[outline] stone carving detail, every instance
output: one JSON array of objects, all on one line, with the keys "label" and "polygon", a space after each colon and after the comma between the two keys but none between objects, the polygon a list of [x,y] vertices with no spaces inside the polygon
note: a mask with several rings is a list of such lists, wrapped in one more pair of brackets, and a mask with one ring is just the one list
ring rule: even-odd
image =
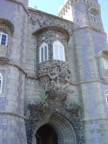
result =
[{"label": "stone carving detail", "polygon": [[72,23],[71,22],[67,24],[68,23],[59,18],[56,19],[47,15],[47,18],[45,14],[44,16],[44,14],[39,12],[39,11],[36,12],[30,12],[29,15],[28,23],[33,25],[34,29],[34,30],[46,27],[53,26],[59,26],[63,28],[64,29],[65,27],[66,30],[71,32],[72,28],[70,27],[72,27]]},{"label": "stone carving detail", "polygon": [[81,104],[73,101],[73,103],[72,101],[69,105],[69,102],[67,106],[67,104],[64,104],[64,108],[68,111],[69,111],[73,114],[78,115],[76,116],[80,116],[80,111],[82,108]]},{"label": "stone carving detail", "polygon": [[65,62],[53,60],[54,61],[50,61],[44,62],[40,64],[39,65],[38,78],[40,82],[40,84],[45,91],[47,95],[48,93],[48,98],[53,100],[58,101],[64,100],[69,92],[69,87],[71,80],[70,72],[68,64]]},{"label": "stone carving detail", "polygon": [[74,113],[70,111],[68,111],[64,108],[63,104],[62,104],[58,102],[55,103],[54,101],[50,101],[47,105],[42,105],[41,103],[37,104],[29,105],[28,108],[26,123],[27,138],[28,144],[32,144],[32,137],[36,127],[37,127],[38,122],[42,120],[46,117],[48,116],[52,116],[54,114],[58,114],[62,116],[69,121],[74,129],[77,141],[77,144],[84,144],[84,125],[82,121],[81,120],[81,116],[76,114],[77,113],[72,114]]},{"label": "stone carving detail", "polygon": [[36,25],[37,24],[41,27],[45,27],[47,25],[52,25],[53,23],[54,22],[50,22],[41,18],[34,16],[36,15],[31,15],[33,16],[30,16],[30,20],[32,24],[32,25]]},{"label": "stone carving detail", "polygon": [[30,20],[33,26],[34,25],[35,25],[37,21],[36,17],[33,16],[35,15],[31,16],[30,15]]},{"label": "stone carving detail", "polygon": [[0,64],[5,64],[9,63],[9,59],[4,57],[0,57]]}]

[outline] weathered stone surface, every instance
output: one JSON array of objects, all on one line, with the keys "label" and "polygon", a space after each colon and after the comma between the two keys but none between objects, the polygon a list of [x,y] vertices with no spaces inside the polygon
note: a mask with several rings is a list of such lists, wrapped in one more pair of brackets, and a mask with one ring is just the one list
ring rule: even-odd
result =
[{"label": "weathered stone surface", "polygon": [[[28,0],[0,0],[0,32],[5,32],[8,36],[8,46],[0,45],[0,73],[3,77],[2,81],[2,91],[0,94],[0,144],[38,144],[36,141],[36,133],[39,128],[46,124],[50,125],[55,131],[58,137],[58,144],[108,144],[108,84],[108,68],[106,68],[108,64],[104,65],[102,59],[108,60],[107,43],[100,16],[100,8],[97,0],[67,0],[59,14],[61,17],[68,16],[70,10],[72,22],[34,9],[27,9]],[[65,61],[54,60],[53,53],[53,44],[55,41],[59,41],[64,45]],[[48,61],[40,62],[39,59],[39,48],[43,42],[48,43]],[[97,21],[93,22],[90,16],[91,12],[95,12]]]},{"label": "weathered stone surface", "polygon": [[67,94],[68,96],[69,90],[69,86],[71,82],[71,77],[69,67],[67,63],[65,62],[53,60],[54,61],[50,61],[44,62],[40,64],[39,63],[38,74],[38,79],[40,84],[45,91],[46,94],[48,94],[48,98],[54,100],[54,101],[58,101],[66,99]]}]

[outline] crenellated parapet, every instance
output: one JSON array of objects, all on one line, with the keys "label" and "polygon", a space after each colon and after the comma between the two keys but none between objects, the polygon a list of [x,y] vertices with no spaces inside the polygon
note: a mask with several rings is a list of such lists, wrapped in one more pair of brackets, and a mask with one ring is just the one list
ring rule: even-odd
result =
[{"label": "crenellated parapet", "polygon": [[99,5],[96,1],[92,0],[67,0],[64,4],[60,10],[58,14],[59,17],[63,17],[73,4],[78,3],[82,3],[82,2],[90,6],[91,7],[93,7],[97,9],[98,7],[99,9]]}]

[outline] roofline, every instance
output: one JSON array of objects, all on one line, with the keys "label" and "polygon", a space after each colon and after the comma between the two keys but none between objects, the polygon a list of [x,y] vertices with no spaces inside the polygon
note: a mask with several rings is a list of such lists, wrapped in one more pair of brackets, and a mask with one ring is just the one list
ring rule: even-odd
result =
[{"label": "roofline", "polygon": [[66,19],[64,19],[58,16],[51,14],[50,14],[46,12],[41,11],[30,7],[28,7],[28,11],[37,12],[42,14],[47,15],[60,20],[73,24],[73,22]]}]

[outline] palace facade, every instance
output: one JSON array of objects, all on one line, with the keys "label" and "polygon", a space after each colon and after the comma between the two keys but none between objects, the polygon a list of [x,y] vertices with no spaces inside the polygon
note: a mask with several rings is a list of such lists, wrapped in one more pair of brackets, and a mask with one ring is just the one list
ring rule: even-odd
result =
[{"label": "palace facade", "polygon": [[100,6],[97,0],[67,0],[64,4],[59,13],[58,16],[51,15],[35,9],[28,8],[28,0],[0,0],[0,144],[108,144],[108,48],[106,35],[103,28],[101,17]]}]

